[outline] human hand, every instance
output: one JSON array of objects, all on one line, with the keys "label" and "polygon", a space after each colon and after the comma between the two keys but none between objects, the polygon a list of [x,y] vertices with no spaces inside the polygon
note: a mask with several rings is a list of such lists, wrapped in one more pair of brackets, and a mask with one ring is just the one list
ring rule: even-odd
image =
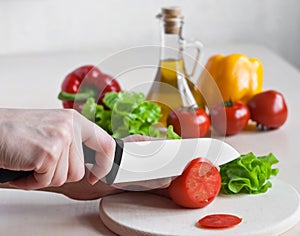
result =
[{"label": "human hand", "polygon": [[[69,182],[77,182],[86,176],[86,181],[90,184],[94,184],[108,173],[111,168],[113,162],[115,147],[115,143],[111,136],[98,126],[85,118],[73,109],[53,109],[49,110],[19,109],[0,109],[0,168],[25,171],[34,170],[34,174],[27,177],[10,182],[11,186],[24,189],[38,189],[51,186],[60,186]],[[85,168],[82,147],[82,143],[96,151],[95,158],[95,163],[92,167],[89,174],[85,175]]]},{"label": "human hand", "polygon": [[[167,196],[167,192],[166,189],[169,185],[171,181],[171,178],[167,178],[154,180],[142,181],[126,183],[111,185],[113,186],[108,185],[101,181],[99,181],[94,185],[90,185],[88,181],[87,182],[88,174],[84,178],[77,182],[67,183],[60,187],[53,187],[44,189],[44,190],[63,194],[73,199],[80,200],[92,200],[104,197],[110,195],[120,193],[126,191],[149,191],[156,194]],[[145,136],[137,135],[132,135],[123,139],[124,142],[139,141],[147,141],[155,138]]]}]

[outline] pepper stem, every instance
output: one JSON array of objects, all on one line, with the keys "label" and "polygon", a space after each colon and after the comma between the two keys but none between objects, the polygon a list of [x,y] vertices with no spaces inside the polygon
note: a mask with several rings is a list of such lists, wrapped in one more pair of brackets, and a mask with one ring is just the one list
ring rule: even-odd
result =
[{"label": "pepper stem", "polygon": [[72,101],[82,101],[86,100],[91,97],[95,97],[95,92],[92,90],[90,90],[88,91],[76,93],[75,94],[62,91],[59,93],[58,98],[59,100]]}]

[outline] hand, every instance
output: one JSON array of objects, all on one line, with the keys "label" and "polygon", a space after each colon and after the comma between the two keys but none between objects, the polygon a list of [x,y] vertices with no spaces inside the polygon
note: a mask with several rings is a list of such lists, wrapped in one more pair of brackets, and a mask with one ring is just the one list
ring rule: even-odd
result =
[{"label": "hand", "polygon": [[[167,178],[154,180],[134,182],[128,183],[117,184],[110,186],[99,180],[95,185],[91,186],[87,180],[88,176],[86,175],[83,179],[77,182],[67,183],[60,187],[43,189],[43,190],[60,193],[65,195],[73,199],[80,200],[92,200],[104,197],[110,195],[127,191],[151,191],[151,193],[167,196],[166,188],[171,183],[171,178]],[[155,138],[150,137],[138,135],[133,135],[123,138],[124,142],[137,141],[147,141]]]},{"label": "hand", "polygon": [[85,168],[82,147],[82,143],[96,151],[95,159],[96,163],[92,166],[91,171],[94,174],[87,173],[86,178],[87,183],[94,184],[108,173],[111,168],[113,160],[115,148],[115,143],[111,136],[98,126],[93,123],[82,116],[77,112],[71,109],[36,110],[30,109],[0,109],[0,168],[15,170],[34,170],[34,174],[24,178],[11,182],[10,185],[18,188],[27,189],[38,189],[51,186],[60,186],[69,182],[76,182],[82,179],[85,174]]}]

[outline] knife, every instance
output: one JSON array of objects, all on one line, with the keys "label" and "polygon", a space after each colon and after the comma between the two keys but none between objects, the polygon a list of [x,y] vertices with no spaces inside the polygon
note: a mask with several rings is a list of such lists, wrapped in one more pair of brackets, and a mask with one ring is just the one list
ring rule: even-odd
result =
[{"label": "knife", "polygon": [[[114,183],[118,183],[142,181],[176,176],[181,175],[186,165],[193,159],[199,157],[203,157],[208,159],[215,165],[220,165],[228,162],[240,156],[240,153],[230,145],[220,140],[212,138],[194,138],[190,139],[185,139],[169,140],[169,139],[133,142],[124,142],[120,139],[115,139],[116,145],[113,167],[105,178],[105,182],[110,185]],[[33,174],[33,171],[16,171],[4,169],[0,169],[0,183],[11,181]],[[85,163],[90,163],[94,164],[95,151],[83,145]]]}]

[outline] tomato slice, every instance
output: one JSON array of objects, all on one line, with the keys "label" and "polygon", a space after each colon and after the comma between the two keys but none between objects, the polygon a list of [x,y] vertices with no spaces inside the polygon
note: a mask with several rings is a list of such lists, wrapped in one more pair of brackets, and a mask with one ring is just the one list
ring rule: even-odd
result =
[{"label": "tomato slice", "polygon": [[220,190],[221,186],[221,177],[218,169],[209,160],[202,158],[196,158],[189,163],[183,172],[181,176],[179,176],[173,180],[168,189],[169,196],[171,197],[174,202],[181,206],[188,208],[199,208],[204,207],[213,201],[218,194]]},{"label": "tomato slice", "polygon": [[242,221],[242,218],[239,217],[234,215],[228,214],[210,214],[212,215],[208,215],[202,218],[198,221],[198,226],[205,228],[209,228],[213,229],[213,228],[217,229],[222,228],[227,228],[232,227],[238,224]]}]

